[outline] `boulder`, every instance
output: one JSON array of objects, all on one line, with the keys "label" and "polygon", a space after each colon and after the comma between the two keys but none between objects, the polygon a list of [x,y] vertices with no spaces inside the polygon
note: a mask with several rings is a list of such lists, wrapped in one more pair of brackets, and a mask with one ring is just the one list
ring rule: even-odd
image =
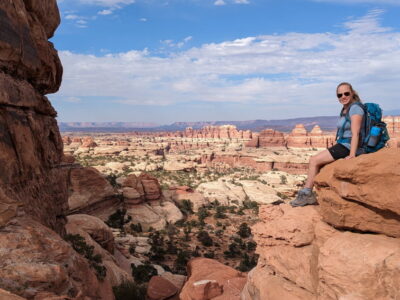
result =
[{"label": "boulder", "polygon": [[315,182],[322,215],[325,221],[337,228],[350,229],[366,232],[382,233],[394,237],[400,237],[400,184],[400,149],[384,149],[375,153],[363,155],[351,160],[340,160],[323,168]]},{"label": "boulder", "polygon": [[241,291],[246,282],[246,276],[242,273],[215,260],[204,258],[195,258],[190,260],[187,266],[189,277],[180,294],[180,300],[206,300],[210,299],[233,300],[239,300]]},{"label": "boulder", "polygon": [[147,291],[147,299],[150,300],[163,300],[168,299],[176,294],[177,294],[178,290],[176,286],[166,279],[160,276],[153,276],[150,280],[148,284]]},{"label": "boulder", "polygon": [[68,199],[69,211],[72,213],[77,213],[82,212],[87,213],[96,208],[105,202],[110,202],[106,205],[111,206],[113,202],[119,201],[114,196],[114,190],[110,183],[95,169],[91,167],[80,167],[71,169],[69,181],[70,183],[70,195]]},{"label": "boulder", "polygon": [[[396,199],[389,198],[389,193],[396,195],[397,166],[398,156],[397,149],[386,149],[372,155],[364,155],[351,160],[338,161],[325,167],[317,177],[318,195],[319,206],[311,206],[294,208],[286,204],[261,206],[259,216],[261,221],[252,227],[252,232],[257,245],[257,252],[260,256],[257,266],[250,273],[245,287],[242,292],[242,300],[259,299],[275,300],[282,299],[316,299],[320,300],[347,299],[395,299],[399,297],[400,277],[400,242],[394,229],[388,225],[389,220],[393,225],[398,219],[391,220],[385,215],[377,217],[370,213],[370,218],[363,214],[367,208],[377,215],[383,212],[392,211],[392,216],[397,213]],[[387,198],[377,203],[381,192],[380,188],[389,182],[385,191]],[[346,187],[356,182],[358,186]],[[381,234],[371,234],[372,229]]]}]

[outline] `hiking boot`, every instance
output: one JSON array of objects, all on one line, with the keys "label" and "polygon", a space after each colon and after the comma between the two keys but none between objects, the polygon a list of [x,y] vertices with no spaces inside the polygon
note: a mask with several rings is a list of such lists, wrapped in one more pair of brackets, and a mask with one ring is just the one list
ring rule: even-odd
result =
[{"label": "hiking boot", "polygon": [[296,199],[290,202],[290,204],[292,207],[296,207],[310,205],[317,204],[317,201],[315,196],[314,193],[307,193],[301,190],[300,190],[297,195]]}]

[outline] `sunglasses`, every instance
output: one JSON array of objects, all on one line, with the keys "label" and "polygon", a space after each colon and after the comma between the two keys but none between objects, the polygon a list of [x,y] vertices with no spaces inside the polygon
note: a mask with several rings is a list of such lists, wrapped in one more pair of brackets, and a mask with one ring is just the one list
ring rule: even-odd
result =
[{"label": "sunglasses", "polygon": [[351,93],[349,92],[345,92],[342,94],[343,93],[338,93],[337,96],[339,99],[344,95],[345,96],[350,96]]}]

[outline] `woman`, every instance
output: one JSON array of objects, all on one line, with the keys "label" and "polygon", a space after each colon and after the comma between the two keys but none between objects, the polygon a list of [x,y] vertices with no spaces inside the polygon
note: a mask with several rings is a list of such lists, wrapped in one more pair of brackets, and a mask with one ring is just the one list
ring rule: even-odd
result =
[{"label": "woman", "polygon": [[[336,90],[339,101],[343,106],[339,120],[337,125],[339,134],[338,137],[337,144],[329,148],[310,158],[309,164],[308,177],[304,188],[299,191],[295,200],[291,201],[290,204],[294,207],[299,206],[303,206],[317,203],[316,199],[312,191],[315,177],[323,166],[341,158],[350,159],[363,152],[359,147],[360,134],[363,122],[364,112],[360,105],[352,105],[356,102],[362,103],[357,93],[348,82],[343,82],[338,85]],[[349,121],[345,119],[347,111],[349,116]]]}]

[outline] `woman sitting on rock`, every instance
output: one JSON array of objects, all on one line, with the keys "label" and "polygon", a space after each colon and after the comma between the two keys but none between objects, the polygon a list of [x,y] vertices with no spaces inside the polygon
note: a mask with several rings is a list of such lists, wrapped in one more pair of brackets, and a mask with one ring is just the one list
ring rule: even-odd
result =
[{"label": "woman sitting on rock", "polygon": [[[349,83],[343,82],[338,85],[336,90],[339,101],[343,106],[337,126],[338,128],[338,136],[342,138],[337,139],[337,144],[329,148],[310,158],[309,164],[308,177],[304,188],[299,191],[295,200],[291,201],[290,203],[293,207],[302,206],[318,203],[312,191],[315,177],[323,166],[341,158],[350,159],[363,152],[359,147],[360,133],[362,127],[364,114],[364,110],[358,105],[351,105],[355,102],[361,102],[361,101],[357,93]],[[346,120],[346,115],[347,111],[350,120]]]}]

